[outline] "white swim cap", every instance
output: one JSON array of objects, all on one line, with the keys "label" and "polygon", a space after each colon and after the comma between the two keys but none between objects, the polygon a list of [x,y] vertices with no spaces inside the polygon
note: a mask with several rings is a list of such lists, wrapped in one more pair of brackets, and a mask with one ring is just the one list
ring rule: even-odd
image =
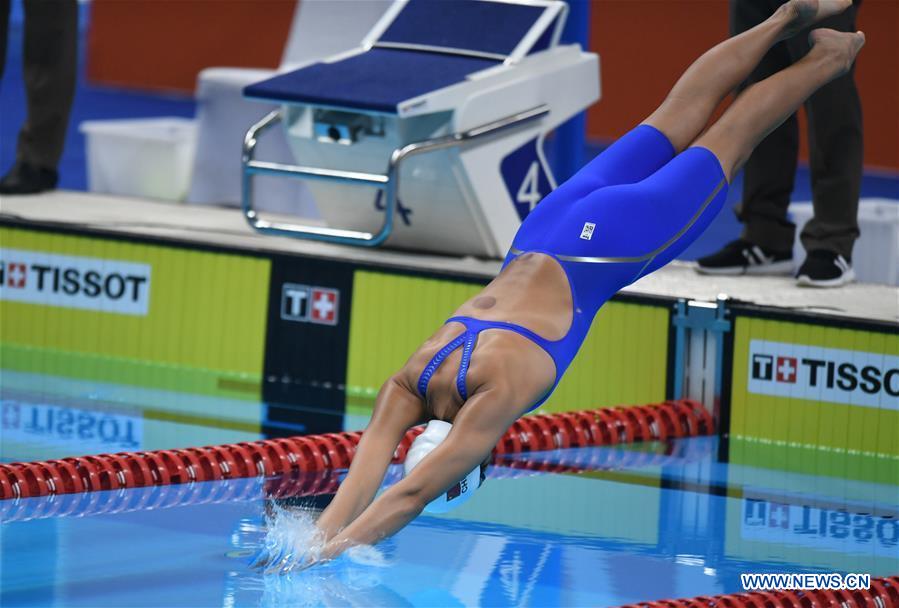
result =
[{"label": "white swim cap", "polygon": [[[432,420],[427,425],[425,431],[414,440],[407,454],[404,464],[405,475],[409,475],[413,468],[441,443],[445,440],[452,427],[450,423],[439,420]],[[479,465],[461,480],[426,506],[424,510],[429,513],[445,513],[466,502],[482,483],[481,468]]]}]

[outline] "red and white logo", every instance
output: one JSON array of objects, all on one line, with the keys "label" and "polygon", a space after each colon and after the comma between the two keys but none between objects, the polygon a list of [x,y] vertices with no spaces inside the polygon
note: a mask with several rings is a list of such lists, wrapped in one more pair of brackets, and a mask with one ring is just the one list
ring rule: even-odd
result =
[{"label": "red and white logo", "polygon": [[282,287],[281,316],[282,320],[326,325],[337,325],[339,320],[339,290],[330,288],[290,283],[284,283]]},{"label": "red and white logo", "polygon": [[314,323],[333,325],[337,325],[338,314],[339,294],[338,290],[318,287],[312,287],[311,292],[311,306],[309,320]]},{"label": "red and white logo", "polygon": [[798,367],[796,358],[779,356],[777,357],[776,378],[778,382],[796,383]]},{"label": "red and white logo", "polygon": [[6,286],[20,289],[26,287],[27,268],[25,264],[16,262],[5,263],[4,271]]}]

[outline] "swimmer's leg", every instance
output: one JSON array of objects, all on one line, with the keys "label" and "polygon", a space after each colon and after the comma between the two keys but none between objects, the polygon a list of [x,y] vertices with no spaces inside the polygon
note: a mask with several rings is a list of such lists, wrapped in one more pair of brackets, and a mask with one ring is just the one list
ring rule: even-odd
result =
[{"label": "swimmer's leg", "polygon": [[729,180],[748,158],[755,147],[772,131],[797,110],[800,105],[819,88],[849,70],[865,40],[864,33],[847,33],[824,29],[817,29],[810,34],[812,49],[803,59],[789,67],[746,89],[711,128],[692,144],[710,150],[718,159]]},{"label": "swimmer's leg", "polygon": [[720,209],[726,196],[727,183],[761,140],[796,110],[799,105],[818,88],[848,70],[864,41],[863,34],[842,33],[831,30],[817,30],[812,33],[813,50],[799,62],[747,89],[718,121],[690,147],[646,180],[630,187],[630,212],[641,221],[640,227],[629,229],[623,226],[609,232],[630,234],[630,241],[644,240],[643,248],[654,253],[636,277],[643,276],[659,268],[677,256],[702,233]]},{"label": "swimmer's leg", "polygon": [[676,153],[672,145],[664,134],[652,126],[641,124],[618,139],[564,183],[560,185],[542,201],[531,214],[538,218],[542,215],[548,215],[561,212],[563,208],[600,189],[609,186],[636,183],[651,175],[671,160]]},{"label": "swimmer's leg", "polygon": [[843,11],[851,5],[851,0],[792,0],[778,8],[770,18],[753,28],[718,44],[700,57],[683,74],[659,108],[643,122],[664,132],[678,153],[692,143],[705,127],[710,117],[721,100],[747,78],[771,46],[794,35],[816,21]]}]

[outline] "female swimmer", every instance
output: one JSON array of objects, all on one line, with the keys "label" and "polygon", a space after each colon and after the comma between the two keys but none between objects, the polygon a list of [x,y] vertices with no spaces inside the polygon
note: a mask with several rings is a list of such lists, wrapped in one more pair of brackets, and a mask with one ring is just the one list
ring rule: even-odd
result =
[{"label": "female swimmer", "polygon": [[[811,32],[812,49],[800,62],[746,89],[714,125],[702,132],[718,103],[745,79],[771,46],[848,7],[852,0],[791,0],[761,25],[713,47],[688,68],[656,111],[545,198],[523,222],[499,275],[434,333],[382,387],[377,397],[374,411],[343,484],[316,524],[324,544],[320,550],[274,567],[306,566],[336,556],[351,546],[375,543],[401,529],[430,505],[440,510],[470,494],[480,482],[478,468],[514,420],[546,401],[573,359],[601,305],[622,288],[671,261],[703,232],[724,203],[729,181],[756,145],[817,89],[849,70],[865,40],[863,34],[820,29]],[[410,452],[406,476],[373,501],[396,447],[409,427],[432,420]]]}]

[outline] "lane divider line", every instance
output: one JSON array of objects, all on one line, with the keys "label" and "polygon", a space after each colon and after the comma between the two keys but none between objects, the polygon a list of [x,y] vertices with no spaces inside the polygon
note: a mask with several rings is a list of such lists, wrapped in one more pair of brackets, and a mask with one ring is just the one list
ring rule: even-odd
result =
[{"label": "lane divider line", "polygon": [[[203,447],[93,455],[35,462],[0,464],[0,500],[16,499],[74,493],[252,477],[265,477],[292,472],[317,472],[348,468],[362,432],[341,432]],[[495,448],[494,456],[524,452],[609,445],[642,441],[662,441],[672,438],[712,434],[715,430],[712,417],[702,405],[692,400],[681,400],[641,406],[622,407],[526,416],[516,421]],[[420,425],[408,431],[395,452],[394,463],[402,462],[413,440],[424,430]]]}]

